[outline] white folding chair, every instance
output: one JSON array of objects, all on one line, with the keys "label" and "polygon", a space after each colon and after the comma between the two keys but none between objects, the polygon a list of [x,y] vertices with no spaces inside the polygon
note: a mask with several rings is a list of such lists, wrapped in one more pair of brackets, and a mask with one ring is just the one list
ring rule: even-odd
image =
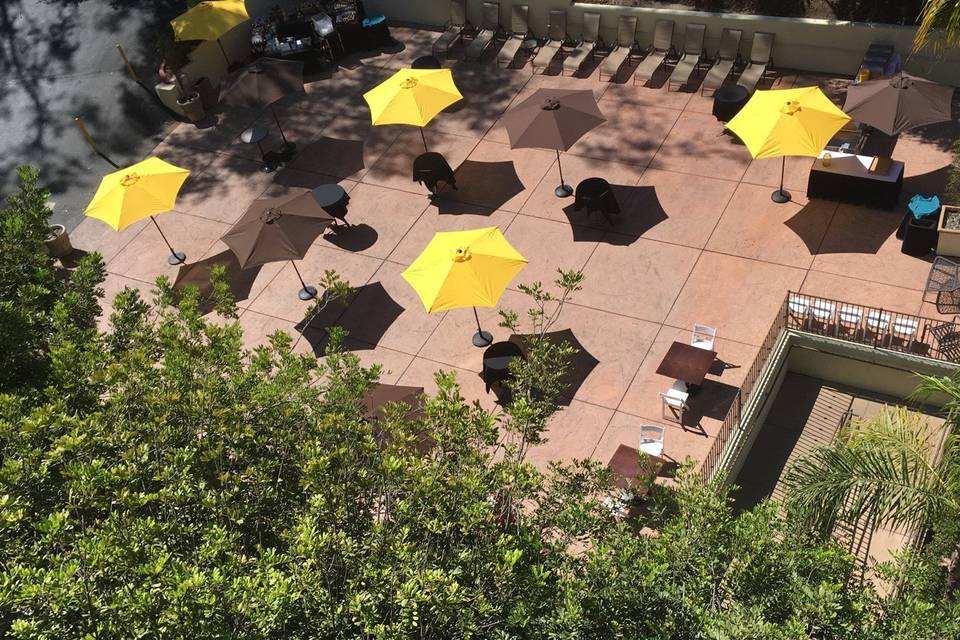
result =
[{"label": "white folding chair", "polygon": [[833,317],[836,307],[834,303],[824,300],[817,299],[813,301],[809,308],[812,319],[820,323],[825,325],[829,324]]},{"label": "white folding chair", "polygon": [[808,319],[810,305],[810,301],[808,297],[791,293],[788,298],[788,312],[790,316],[802,323]]},{"label": "white folding chair", "polygon": [[717,331],[716,329],[705,325],[695,324],[694,327],[690,344],[695,347],[712,351],[713,349]]},{"label": "white folding chair", "polygon": [[908,344],[908,349],[912,349],[914,340],[918,329],[919,324],[917,318],[905,317],[897,317],[893,322],[891,326],[891,331],[892,337],[896,337],[901,339]]},{"label": "white folding chair", "polygon": [[844,331],[851,330],[854,338],[860,329],[863,316],[862,308],[848,305],[841,305],[837,315],[837,336],[842,328]]},{"label": "white folding chair", "polygon": [[678,423],[682,426],[684,412],[690,408],[687,404],[688,395],[686,384],[682,381],[676,380],[667,392],[659,394],[661,399],[662,407],[662,418]]},{"label": "white folding chair", "polygon": [[887,333],[891,319],[891,315],[878,310],[873,310],[868,313],[866,319],[866,326],[870,331],[876,335],[881,336]]},{"label": "white folding chair", "polygon": [[658,425],[641,425],[639,450],[651,456],[662,457],[664,446],[665,428]]}]

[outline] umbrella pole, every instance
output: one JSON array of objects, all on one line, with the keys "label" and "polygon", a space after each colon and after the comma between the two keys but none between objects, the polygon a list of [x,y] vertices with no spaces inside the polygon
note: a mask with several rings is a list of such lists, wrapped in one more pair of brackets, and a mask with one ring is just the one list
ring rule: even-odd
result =
[{"label": "umbrella pole", "polygon": [[477,325],[477,333],[474,335],[472,340],[475,347],[484,347],[489,345],[492,343],[493,339],[492,335],[488,332],[482,330],[479,319],[478,313],[476,307],[473,307],[475,318]]},{"label": "umbrella pole", "polygon": [[782,156],[782,161],[780,183],[779,189],[773,192],[771,196],[772,201],[779,204],[783,204],[789,202],[792,198],[791,194],[783,189],[785,166],[785,160],[786,156]]},{"label": "umbrella pole", "polygon": [[572,196],[573,190],[569,185],[565,184],[562,172],[562,166],[560,156],[560,151],[556,149],[558,169],[560,176],[560,185],[555,190],[555,196],[560,198]]},{"label": "umbrella pole", "polygon": [[296,148],[296,144],[288,141],[286,138],[279,120],[277,115],[273,106],[271,105],[270,109],[281,136],[283,143],[282,149],[286,152],[291,152]]},{"label": "umbrella pole", "polygon": [[218,44],[226,63],[228,72],[231,65],[231,62],[221,41],[219,37],[216,40]]},{"label": "umbrella pole", "polygon": [[307,301],[316,298],[317,294],[317,290],[315,287],[307,285],[303,279],[294,261],[290,261],[297,276],[301,283],[302,287],[298,293],[299,300]]},{"label": "umbrella pole", "polygon": [[186,260],[186,255],[182,252],[176,252],[171,245],[154,217],[151,214],[150,218],[156,228],[170,251],[170,255],[168,258],[168,263],[172,266],[183,264]]},{"label": "umbrella pole", "polygon": [[422,127],[419,127],[420,131],[425,151],[425,152],[429,152],[426,141],[424,132]]}]

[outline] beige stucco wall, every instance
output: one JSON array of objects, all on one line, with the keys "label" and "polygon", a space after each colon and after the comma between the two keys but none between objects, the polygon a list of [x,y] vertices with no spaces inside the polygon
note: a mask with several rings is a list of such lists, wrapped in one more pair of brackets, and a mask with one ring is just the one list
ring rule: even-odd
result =
[{"label": "beige stucco wall", "polygon": [[[690,22],[707,24],[706,50],[712,55],[718,47],[722,27],[741,28],[744,33],[742,53],[748,55],[751,36],[756,30],[775,33],[774,61],[778,66],[819,72],[852,75],[857,71],[863,53],[871,43],[893,44],[905,59],[907,69],[919,75],[956,86],[960,85],[960,49],[948,50],[939,61],[927,54],[908,57],[915,29],[901,26],[771,17],[594,5],[566,0],[522,0],[529,6],[531,28],[542,36],[545,32],[549,9],[565,9],[568,13],[568,30],[574,38],[580,32],[583,12],[589,11],[601,13],[601,36],[608,41],[615,40],[618,15],[626,14],[637,15],[639,19],[640,42],[645,45],[651,43],[656,19],[672,19],[676,24],[675,40],[682,43],[683,26]],[[392,20],[435,26],[443,25],[449,18],[449,3],[445,0],[364,0],[368,13],[382,13]],[[468,0],[468,17],[475,25],[480,22],[482,0]],[[509,22],[510,0],[501,0],[501,23]]]}]

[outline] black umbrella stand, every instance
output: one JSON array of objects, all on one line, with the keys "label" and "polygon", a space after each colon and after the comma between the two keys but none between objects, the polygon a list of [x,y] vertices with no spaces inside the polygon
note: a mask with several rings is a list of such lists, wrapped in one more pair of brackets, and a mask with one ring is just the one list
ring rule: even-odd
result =
[{"label": "black umbrella stand", "polygon": [[294,261],[290,261],[299,280],[300,280],[302,287],[298,293],[299,300],[307,301],[316,298],[318,293],[317,288],[306,284]]},{"label": "black umbrella stand", "polygon": [[782,156],[782,162],[780,184],[779,189],[771,193],[771,197],[772,201],[779,204],[783,204],[791,201],[792,197],[790,193],[784,189],[783,182],[784,182],[785,162],[786,156]]},{"label": "black umbrella stand", "polygon": [[560,155],[560,151],[556,149],[558,169],[560,176],[560,185],[555,190],[555,196],[561,198],[569,197],[573,194],[573,190],[571,186],[566,184],[563,177],[561,160]]},{"label": "black umbrella stand", "polygon": [[296,144],[287,140],[278,117],[273,106],[271,104],[270,110],[277,126],[283,142],[280,153],[287,155],[292,155],[296,148]]},{"label": "black umbrella stand", "polygon": [[475,306],[473,308],[475,318],[477,325],[477,333],[473,336],[472,341],[474,346],[480,348],[485,347],[493,343],[493,339],[492,334],[482,329],[480,323],[478,313]]},{"label": "black umbrella stand", "polygon": [[152,214],[150,218],[159,233],[170,251],[170,254],[168,258],[168,263],[172,266],[180,265],[186,262],[186,254],[182,252],[176,252],[173,248]]}]

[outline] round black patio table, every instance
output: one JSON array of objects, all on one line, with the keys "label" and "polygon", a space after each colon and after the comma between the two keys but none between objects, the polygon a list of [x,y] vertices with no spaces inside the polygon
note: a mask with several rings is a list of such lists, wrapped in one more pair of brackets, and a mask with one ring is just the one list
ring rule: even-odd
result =
[{"label": "round black patio table", "polygon": [[347,206],[350,199],[348,195],[341,185],[337,184],[326,184],[314,188],[311,193],[316,203],[330,215],[346,224]]},{"label": "round black patio table", "polygon": [[576,189],[575,195],[574,210],[586,209],[588,213],[596,211],[601,213],[605,216],[619,214],[621,210],[610,185],[605,179],[597,177],[591,177],[580,182]]},{"label": "round black patio table", "polygon": [[414,60],[411,65],[411,68],[416,69],[438,69],[442,68],[440,61],[435,57],[431,55],[425,55]]},{"label": "round black patio table", "polygon": [[432,195],[437,193],[437,183],[442,181],[457,189],[454,172],[442,154],[435,152],[427,152],[418,156],[413,163],[413,181],[425,185]]},{"label": "round black patio table", "polygon": [[720,87],[715,93],[712,113],[720,122],[729,122],[743,107],[748,101],[750,97],[749,91],[745,88],[736,84],[727,84]]},{"label": "round black patio table", "polygon": [[482,376],[486,386],[486,390],[489,394],[491,385],[504,382],[511,377],[509,366],[514,359],[524,357],[522,349],[515,342],[504,341],[491,344],[483,353]]},{"label": "round black patio table", "polygon": [[261,170],[265,172],[273,172],[277,167],[278,161],[275,153],[266,151],[262,147],[261,142],[267,137],[268,133],[267,129],[254,124],[254,125],[242,132],[239,136],[241,141],[246,144],[256,144],[261,154],[261,158],[263,163]]}]

